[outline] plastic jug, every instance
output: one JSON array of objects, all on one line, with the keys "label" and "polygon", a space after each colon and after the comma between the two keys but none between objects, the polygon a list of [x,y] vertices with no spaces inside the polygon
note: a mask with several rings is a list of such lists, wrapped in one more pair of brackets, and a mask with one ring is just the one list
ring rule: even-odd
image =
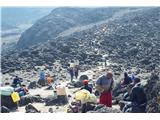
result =
[{"label": "plastic jug", "polygon": [[11,95],[13,102],[17,102],[20,101],[20,97],[18,93],[17,92],[13,92]]}]

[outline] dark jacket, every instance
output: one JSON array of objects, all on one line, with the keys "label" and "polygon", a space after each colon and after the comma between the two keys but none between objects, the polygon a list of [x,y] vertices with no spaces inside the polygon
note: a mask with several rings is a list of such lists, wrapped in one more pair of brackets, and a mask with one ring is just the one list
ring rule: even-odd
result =
[{"label": "dark jacket", "polygon": [[16,79],[15,77],[12,84],[16,86],[17,84],[21,85],[21,80],[17,77]]},{"label": "dark jacket", "polygon": [[91,94],[92,92],[92,88],[90,86],[86,85],[85,85],[80,89],[83,89],[88,90]]},{"label": "dark jacket", "polygon": [[133,87],[131,91],[130,98],[131,102],[135,103],[139,105],[143,104],[147,102],[147,98],[143,88],[139,82],[138,84],[137,84]]}]

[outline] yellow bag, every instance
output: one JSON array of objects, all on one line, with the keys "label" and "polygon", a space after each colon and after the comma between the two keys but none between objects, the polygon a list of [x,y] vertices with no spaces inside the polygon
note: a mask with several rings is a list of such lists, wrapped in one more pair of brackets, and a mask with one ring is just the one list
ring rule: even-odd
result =
[{"label": "yellow bag", "polygon": [[90,97],[88,102],[97,103],[97,99],[95,95],[94,94],[90,94]]},{"label": "yellow bag", "polygon": [[78,100],[79,100],[83,103],[85,103],[89,101],[90,97],[90,92],[86,90],[82,89],[84,90],[81,90],[75,93],[75,99]]},{"label": "yellow bag", "polygon": [[13,92],[11,95],[13,102],[17,102],[20,101],[20,97],[18,93],[17,92]]}]

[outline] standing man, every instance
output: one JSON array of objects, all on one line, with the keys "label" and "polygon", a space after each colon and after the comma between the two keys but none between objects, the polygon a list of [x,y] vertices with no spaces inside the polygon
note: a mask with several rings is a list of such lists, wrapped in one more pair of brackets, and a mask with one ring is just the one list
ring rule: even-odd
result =
[{"label": "standing man", "polygon": [[38,84],[42,86],[45,86],[46,84],[46,80],[45,71],[43,70],[41,70],[39,75],[39,79]]},{"label": "standing man", "polygon": [[79,66],[77,64],[74,68],[74,73],[76,80],[78,78],[79,72]]},{"label": "standing man", "polygon": [[69,70],[70,77],[71,79],[71,83],[73,80],[74,75],[74,71],[73,67],[70,67]]},{"label": "standing man", "polygon": [[102,104],[106,105],[108,107],[112,107],[112,96],[111,92],[113,88],[113,82],[114,84],[113,75],[111,71],[107,71],[106,75],[101,76],[97,81],[96,84],[96,89],[100,92],[100,96],[99,103]]}]

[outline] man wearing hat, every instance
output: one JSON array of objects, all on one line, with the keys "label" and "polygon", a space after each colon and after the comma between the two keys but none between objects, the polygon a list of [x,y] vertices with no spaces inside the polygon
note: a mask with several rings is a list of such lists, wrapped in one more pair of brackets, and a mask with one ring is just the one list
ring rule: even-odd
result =
[{"label": "man wearing hat", "polygon": [[89,81],[87,80],[83,80],[83,82],[84,86],[80,89],[84,89],[87,90],[91,93],[92,93],[92,89],[88,84]]}]

